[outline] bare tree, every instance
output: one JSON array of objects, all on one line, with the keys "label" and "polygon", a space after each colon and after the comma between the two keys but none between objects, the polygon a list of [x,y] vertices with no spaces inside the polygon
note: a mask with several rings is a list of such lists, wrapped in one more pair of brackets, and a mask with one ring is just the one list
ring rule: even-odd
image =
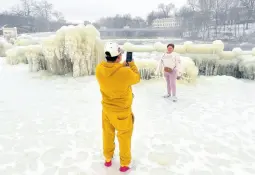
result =
[{"label": "bare tree", "polygon": [[56,21],[61,22],[65,22],[65,20],[64,16],[61,12],[57,11],[54,11],[52,14],[52,16]]},{"label": "bare tree", "polygon": [[151,11],[147,16],[146,20],[148,25],[150,26],[153,22],[155,19],[159,19],[167,17],[162,13],[164,12],[158,11]]},{"label": "bare tree", "polygon": [[175,9],[175,5],[171,3],[167,4],[167,5],[162,3],[158,5],[158,8],[159,12],[162,12],[165,18],[169,17],[172,10]]},{"label": "bare tree", "polygon": [[34,3],[35,14],[38,18],[39,17],[43,18],[49,21],[52,17],[53,11],[53,6],[52,4],[47,2],[46,0],[42,0],[42,1]]},{"label": "bare tree", "polygon": [[[218,11],[219,22],[221,26],[222,24],[223,26],[224,33],[226,30],[226,25],[229,21],[230,23],[230,20],[231,16],[230,18],[231,9],[232,9],[236,8],[238,0],[221,0],[220,3],[220,7]],[[239,21],[236,16],[235,14],[235,21]]]},{"label": "bare tree", "polygon": [[53,5],[49,3],[45,0],[44,0],[37,2],[35,1],[33,5],[34,7],[34,17],[36,18],[35,25],[37,29],[38,30],[42,32],[45,31],[50,31],[50,21],[52,20],[53,12]]},{"label": "bare tree", "polygon": [[192,10],[193,11],[198,11],[199,9],[199,0],[187,0],[187,4]]},{"label": "bare tree", "polygon": [[31,17],[33,14],[32,15],[33,11],[33,1],[31,0],[20,0],[20,4],[15,5],[12,7],[11,8],[9,13],[14,15],[27,17]]},{"label": "bare tree", "polygon": [[126,26],[128,26],[132,28],[136,28],[145,27],[146,25],[146,21],[139,17],[135,17],[133,18],[130,14],[126,14],[122,15],[118,14],[112,17],[106,17],[102,18],[95,22],[95,25],[96,23],[98,27],[117,28],[122,28]]},{"label": "bare tree", "polygon": [[240,0],[242,7],[243,5],[246,9],[246,29],[248,29],[248,26],[252,18],[255,14],[254,15],[255,11],[255,0]]},{"label": "bare tree", "polygon": [[147,26],[146,21],[140,17],[136,16],[138,17],[134,17],[132,20],[132,26],[136,28],[142,28]]},{"label": "bare tree", "polygon": [[19,4],[14,6],[3,14],[3,12],[0,21],[0,25],[4,24],[8,24],[19,27],[20,31],[25,32],[41,32],[54,31],[60,27],[66,22],[62,13],[53,10],[53,5],[45,0],[20,0]]},{"label": "bare tree", "polygon": [[146,20],[148,25],[151,25],[154,19],[155,21],[156,17],[156,16],[154,11],[151,11],[147,16]]},{"label": "bare tree", "polygon": [[177,17],[181,17],[182,19],[181,26],[184,30],[188,31],[192,31],[194,27],[194,13],[195,13],[192,8],[191,8],[187,6],[182,6],[184,7],[181,7],[176,15]]},{"label": "bare tree", "polygon": [[11,8],[9,12],[8,11],[6,12],[13,15],[22,16],[24,15],[24,13],[21,9],[20,5],[16,5],[12,7]]},{"label": "bare tree", "polygon": [[21,9],[23,13],[23,16],[28,17],[32,16],[33,10],[33,2],[34,4],[33,0],[20,0],[21,2]]},{"label": "bare tree", "polygon": [[214,23],[215,29],[215,36],[217,37],[219,32],[221,32],[222,27],[220,26],[223,26],[224,33],[226,28],[225,27],[226,23],[228,20],[228,14],[230,13],[230,9],[236,6],[236,1],[234,0],[214,0],[215,4],[211,6],[211,8],[210,10],[212,14],[212,19]]}]

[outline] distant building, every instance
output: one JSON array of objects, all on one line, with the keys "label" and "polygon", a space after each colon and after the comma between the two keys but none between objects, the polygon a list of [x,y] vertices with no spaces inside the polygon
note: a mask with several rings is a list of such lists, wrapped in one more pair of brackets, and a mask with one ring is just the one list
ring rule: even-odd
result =
[{"label": "distant building", "polygon": [[169,28],[180,27],[181,25],[182,19],[180,18],[173,17],[169,18],[165,18],[157,19],[153,20],[152,25],[152,27],[157,28]]}]

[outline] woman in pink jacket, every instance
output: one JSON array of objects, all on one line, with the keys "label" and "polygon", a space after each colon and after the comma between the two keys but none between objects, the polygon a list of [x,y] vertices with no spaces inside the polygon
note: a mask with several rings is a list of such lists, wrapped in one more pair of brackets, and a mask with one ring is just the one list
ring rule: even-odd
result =
[{"label": "woman in pink jacket", "polygon": [[180,67],[180,55],[174,52],[173,53],[175,45],[173,44],[168,44],[167,47],[167,51],[162,57],[160,60],[158,68],[158,71],[162,70],[163,67],[164,71],[164,75],[167,85],[167,94],[163,96],[165,97],[163,98],[170,98],[174,101],[177,101],[176,92],[176,80],[181,76]]}]

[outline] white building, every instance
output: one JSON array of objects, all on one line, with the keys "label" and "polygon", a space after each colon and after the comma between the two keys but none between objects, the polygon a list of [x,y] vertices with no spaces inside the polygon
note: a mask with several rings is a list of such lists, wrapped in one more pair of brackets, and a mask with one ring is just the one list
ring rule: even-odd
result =
[{"label": "white building", "polygon": [[181,25],[182,20],[181,18],[177,18],[173,17],[171,18],[165,18],[157,19],[153,20],[152,25],[152,27],[159,28],[169,28],[180,27]]}]

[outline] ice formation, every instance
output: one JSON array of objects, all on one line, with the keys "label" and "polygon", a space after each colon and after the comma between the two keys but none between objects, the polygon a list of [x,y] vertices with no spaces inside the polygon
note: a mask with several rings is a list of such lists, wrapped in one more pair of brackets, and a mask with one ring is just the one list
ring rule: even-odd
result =
[{"label": "ice formation", "polygon": [[27,59],[25,54],[26,50],[26,47],[20,46],[16,46],[18,47],[14,47],[6,51],[6,59],[8,64],[15,65],[21,63],[27,63]]},{"label": "ice formation", "polygon": [[137,66],[140,73],[141,78],[147,80],[153,78],[155,76],[155,72],[157,68],[158,62],[155,60],[149,59],[151,60],[145,59],[138,59],[140,60],[135,60],[135,62]]},{"label": "ice formation", "polygon": [[[156,73],[159,62],[153,59],[138,59],[140,60],[135,60],[135,62],[137,66],[141,76],[141,78],[146,80],[163,75],[162,73],[163,69],[161,72],[157,72]],[[198,75],[198,69],[195,65],[194,61],[188,57],[182,57],[181,55],[181,62],[182,62],[180,70],[183,76],[182,77],[182,81],[189,82],[194,82],[196,79]]]},{"label": "ice formation", "polygon": [[38,42],[40,42],[38,38],[32,37],[33,36],[22,34],[24,35],[19,36],[16,40],[13,41],[15,46],[22,46],[35,45],[40,43]]},{"label": "ice formation", "polygon": [[54,73],[57,73],[56,68],[57,70],[56,65],[56,59],[57,61],[55,54],[55,46],[54,44],[55,36],[54,35],[47,38],[43,39],[42,44],[42,50],[45,60],[47,63],[47,70]]},{"label": "ice formation", "polygon": [[6,53],[5,52],[13,46],[4,39],[5,38],[0,38],[0,57],[5,57],[6,55]]},{"label": "ice formation", "polygon": [[[0,56],[6,51],[7,60],[9,64],[28,63],[30,71],[46,70],[54,74],[61,75],[72,73],[74,77],[90,75],[94,75],[96,65],[104,59],[104,54],[103,50],[104,46],[104,41],[101,40],[99,31],[92,25],[85,26],[83,24],[76,26],[65,26],[60,29],[52,36],[41,39],[36,38],[26,35],[19,36],[15,42],[13,47],[9,44],[4,44],[0,40]],[[215,75],[227,75],[239,78],[255,79],[255,48],[251,51],[242,51],[241,48],[235,48],[231,51],[224,51],[224,42],[217,40],[209,44],[195,44],[191,41],[187,41],[182,45],[175,45],[175,52],[179,53],[182,57],[183,66],[182,69],[185,80],[194,80],[197,75],[197,70],[199,75],[204,75],[208,76]],[[159,42],[152,45],[137,45],[127,42],[122,46],[125,51],[148,53],[161,53],[167,50],[167,45]],[[149,79],[155,77],[154,69],[157,61],[148,59],[145,54],[142,58],[136,61],[143,79]]]},{"label": "ice formation", "polygon": [[[191,41],[187,41],[182,45],[175,45],[175,52],[179,53],[181,56],[190,58],[194,61],[196,66],[197,66],[199,71],[199,75],[205,75],[209,76],[214,75],[227,75],[239,78],[251,79],[254,80],[255,78],[255,48],[251,51],[244,51],[240,48],[235,48],[231,51],[224,51],[224,44],[221,40],[217,40],[209,44],[195,44]],[[167,49],[167,45],[158,42],[151,46],[142,46],[144,47],[133,45],[130,43],[125,43],[123,47],[126,51],[145,52],[154,52],[152,51],[161,52],[165,52]]]},{"label": "ice formation", "polygon": [[77,26],[73,26],[63,27],[56,32],[56,35],[45,39],[42,43],[43,50],[48,66],[47,70],[55,74],[65,74],[72,71],[74,77],[94,74],[96,65],[104,58],[103,51],[103,42],[100,38],[100,33],[91,25],[79,25]]},{"label": "ice formation", "polygon": [[74,77],[82,76],[87,75],[91,75],[95,73],[95,68],[98,63],[104,59],[104,54],[103,50],[104,46],[104,42],[100,38],[100,34],[94,26],[90,25],[79,25],[77,26],[67,26],[63,27],[57,31],[55,35],[40,40],[36,37],[35,39],[30,36],[24,35],[19,37],[14,43],[15,47],[6,51],[7,57],[7,62],[10,64],[28,63],[30,71],[46,70],[54,74],[63,75],[72,72]]},{"label": "ice formation", "polygon": [[180,56],[182,57],[180,57],[181,61],[181,64],[180,71],[182,74],[182,79],[180,80],[187,82],[195,82],[197,78],[199,72],[198,68],[195,64],[195,63],[191,58],[187,57]]},{"label": "ice formation", "polygon": [[[142,79],[146,79],[147,80],[152,78],[158,76],[158,73],[154,71],[156,71],[158,64],[159,63],[155,60],[149,59],[139,59],[135,61],[138,68]],[[188,57],[181,57],[182,64],[181,65],[181,70],[183,77],[182,81],[193,82],[196,80],[198,73],[198,69],[195,65],[194,61]],[[127,51],[136,52],[154,52],[152,51],[165,52],[166,50],[166,46],[160,43],[159,42],[154,44],[154,46],[146,45],[140,46],[136,46],[128,42],[123,45],[123,49]],[[175,49],[180,52],[185,52],[185,47],[183,46],[179,46],[177,45]],[[159,75],[161,76],[164,74],[160,73]]]},{"label": "ice formation", "polygon": [[36,72],[40,70],[46,70],[47,66],[47,61],[46,63],[45,57],[42,51],[42,46],[40,45],[31,45],[27,47],[26,48],[25,55],[29,65],[29,70],[32,72]]},{"label": "ice formation", "polygon": [[239,57],[239,61],[238,68],[241,75],[240,79],[241,78],[250,79],[254,80],[255,78],[255,56],[251,55],[247,56],[241,56]]}]

